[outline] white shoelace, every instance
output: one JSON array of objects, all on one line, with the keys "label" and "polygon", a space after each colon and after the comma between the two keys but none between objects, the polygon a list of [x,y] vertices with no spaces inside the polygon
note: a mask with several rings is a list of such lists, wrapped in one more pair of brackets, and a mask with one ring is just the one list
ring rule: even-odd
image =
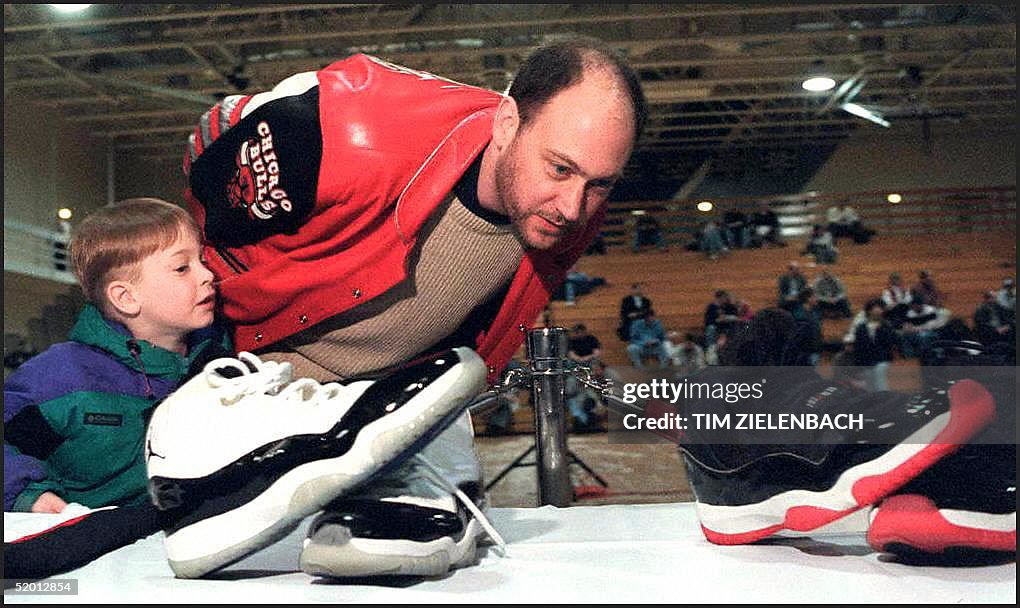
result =
[{"label": "white shoelace", "polygon": [[479,522],[487,534],[500,548],[499,557],[508,557],[508,549],[504,540],[491,522],[478,507],[471,498],[445,477],[440,470],[423,455],[419,453],[412,457],[423,465],[431,475],[432,479],[457,497]]},{"label": "white shoelace", "polygon": [[[212,361],[206,365],[203,371],[209,386],[221,392],[221,400],[224,405],[231,405],[238,402],[246,395],[265,393],[273,394],[291,382],[292,369],[290,364],[271,361],[263,361],[253,354],[246,352],[239,352],[237,358],[223,358]],[[240,375],[233,377],[226,377],[218,371],[226,368],[238,371]]]}]

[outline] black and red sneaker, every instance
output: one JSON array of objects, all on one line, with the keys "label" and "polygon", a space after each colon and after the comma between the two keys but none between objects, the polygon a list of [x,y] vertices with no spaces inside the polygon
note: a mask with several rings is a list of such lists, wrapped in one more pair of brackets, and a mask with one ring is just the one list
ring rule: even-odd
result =
[{"label": "black and red sneaker", "polygon": [[938,343],[931,349],[933,361],[924,371],[929,378],[974,377],[993,394],[997,407],[996,420],[969,444],[937,463],[877,506],[870,515],[868,542],[876,550],[895,554],[908,562],[977,563],[1016,558],[1016,427],[1015,423],[1016,383],[1015,351],[1000,348],[990,349],[971,343]]},{"label": "black and red sneaker", "polygon": [[975,436],[994,419],[996,405],[990,393],[979,383],[972,380],[949,381],[912,396],[889,393],[869,393],[817,378],[787,388],[788,402],[782,411],[796,411],[800,402],[819,412],[863,414],[871,430],[865,435],[847,433],[844,438],[826,437],[823,443],[807,445],[754,445],[752,440],[712,443],[702,443],[688,431],[687,441],[681,446],[703,531],[709,542],[727,545],[751,543],[784,530],[811,531],[887,497]]},{"label": "black and red sneaker", "polygon": [[915,560],[931,557],[949,561],[980,561],[986,558],[1005,557],[1016,554],[1016,445],[968,445],[936,464],[901,489],[899,493],[884,500],[872,511],[867,537],[870,545],[878,551],[891,553]]}]

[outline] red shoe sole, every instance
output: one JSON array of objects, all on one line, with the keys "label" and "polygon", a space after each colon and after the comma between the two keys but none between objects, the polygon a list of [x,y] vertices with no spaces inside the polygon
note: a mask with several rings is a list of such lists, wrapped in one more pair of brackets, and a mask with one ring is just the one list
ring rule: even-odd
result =
[{"label": "red shoe sole", "polygon": [[965,379],[957,382],[949,389],[950,407],[950,420],[932,441],[899,465],[881,474],[861,477],[851,483],[852,501],[843,509],[832,509],[815,506],[797,505],[787,508],[778,522],[767,527],[735,533],[723,533],[702,524],[702,530],[707,540],[715,544],[726,545],[747,544],[765,538],[783,530],[810,531],[842,518],[891,494],[942,458],[956,450],[994,420],[995,414],[994,398],[982,385],[972,380]]},{"label": "red shoe sole", "polygon": [[899,495],[885,499],[876,511],[867,534],[868,544],[878,551],[885,551],[893,544],[905,545],[926,553],[941,554],[950,548],[961,547],[991,551],[1016,552],[1016,529],[1009,531],[968,527],[952,523],[942,514],[931,499],[920,495]]}]

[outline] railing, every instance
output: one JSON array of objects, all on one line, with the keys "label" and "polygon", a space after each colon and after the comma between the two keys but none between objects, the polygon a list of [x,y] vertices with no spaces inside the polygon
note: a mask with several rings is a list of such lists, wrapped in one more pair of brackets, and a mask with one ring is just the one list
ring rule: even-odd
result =
[{"label": "railing", "polygon": [[783,237],[807,236],[813,224],[826,224],[826,210],[833,205],[850,205],[858,212],[864,225],[885,234],[964,232],[995,230],[1016,230],[1016,198],[1015,185],[981,188],[898,191],[903,200],[897,204],[889,203],[886,198],[892,191],[825,194],[808,193],[775,197],[752,197],[721,199],[710,199],[714,207],[709,213],[697,211],[698,200],[619,202],[611,204],[601,233],[607,246],[630,246],[633,241],[638,217],[644,215],[655,218],[660,225],[665,239],[671,246],[690,242],[709,218],[719,219],[725,210],[736,209],[750,216],[764,201],[778,215]]},{"label": "railing", "polygon": [[70,262],[67,249],[68,236],[66,232],[45,229],[15,220],[4,219],[4,270],[68,284],[75,284],[76,280],[70,270]]}]

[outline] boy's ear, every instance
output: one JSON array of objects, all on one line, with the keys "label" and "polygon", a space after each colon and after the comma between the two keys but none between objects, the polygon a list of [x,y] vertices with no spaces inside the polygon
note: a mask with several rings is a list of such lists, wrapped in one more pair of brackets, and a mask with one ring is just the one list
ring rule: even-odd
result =
[{"label": "boy's ear", "polygon": [[519,116],[518,109],[515,99],[505,95],[497,110],[495,119],[493,125],[493,135],[492,139],[498,151],[502,152],[505,151],[513,140],[519,128]]},{"label": "boy's ear", "polygon": [[122,315],[129,317],[137,316],[140,311],[140,303],[136,298],[133,286],[128,281],[110,281],[105,290],[105,295],[112,308]]}]

